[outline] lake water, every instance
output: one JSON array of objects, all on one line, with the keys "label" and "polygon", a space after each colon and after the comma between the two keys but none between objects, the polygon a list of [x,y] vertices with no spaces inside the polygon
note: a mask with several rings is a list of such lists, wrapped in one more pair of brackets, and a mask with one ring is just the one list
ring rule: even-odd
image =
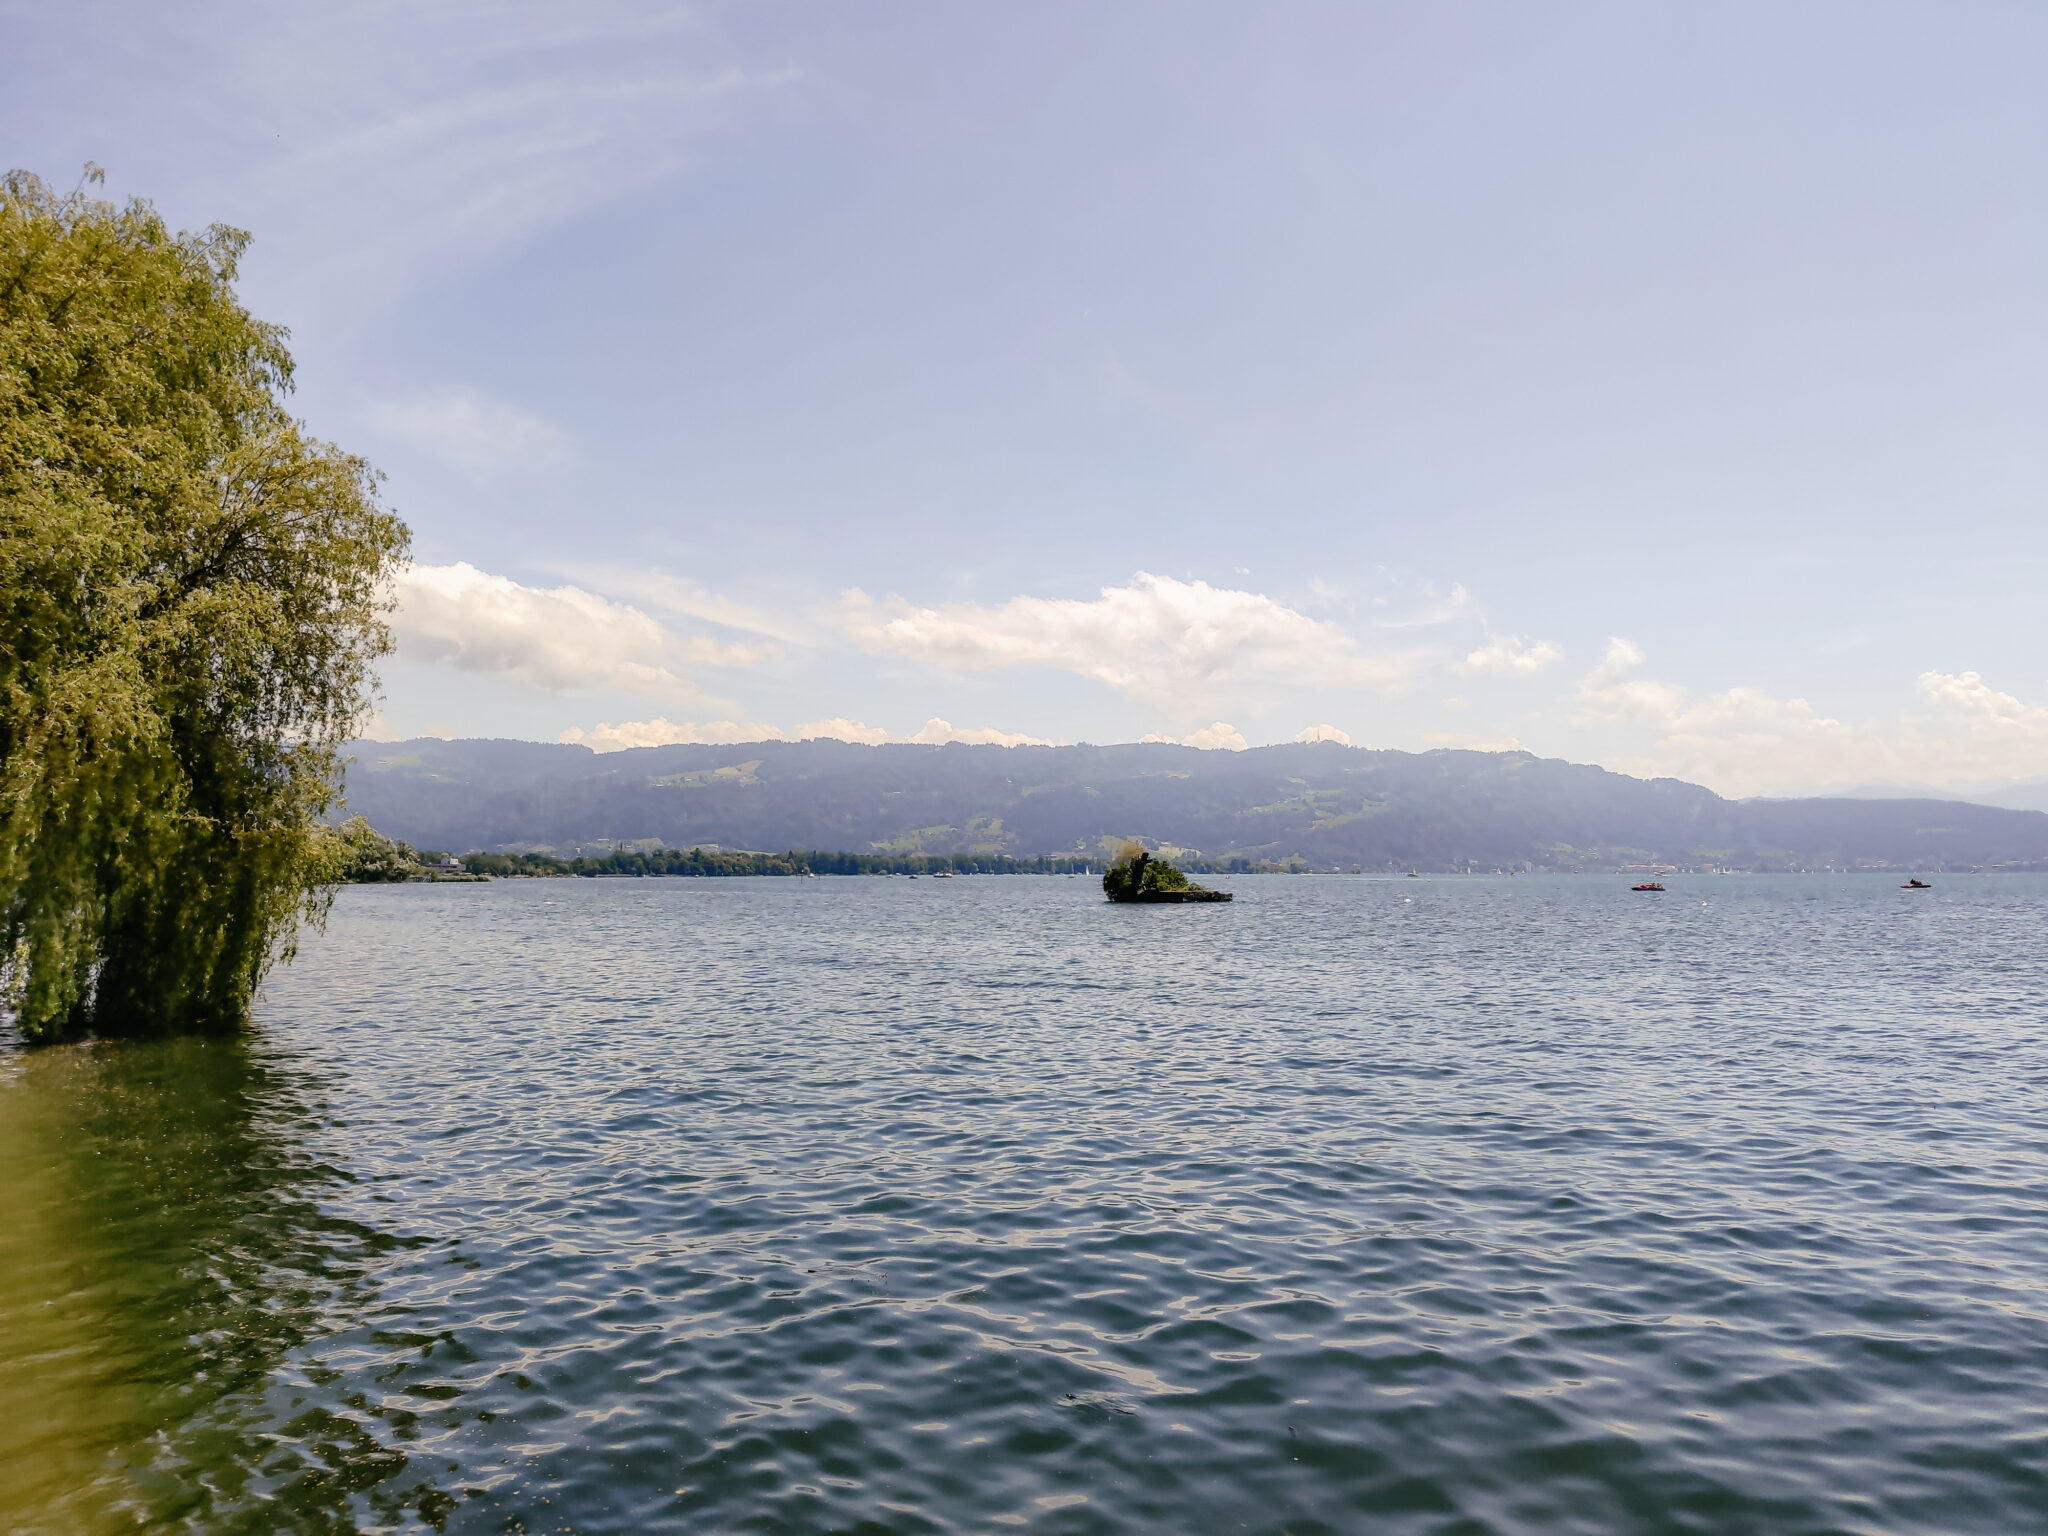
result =
[{"label": "lake water", "polygon": [[10,1532],[360,1530],[644,1532],[2029,1532],[2048,1528],[2048,878],[1951,876],[1909,893],[1892,877],[1677,877],[1660,897],[1607,878],[1240,878],[1232,906],[1109,908],[1087,879],[557,881],[354,889],[267,990],[246,1042],[96,1045],[0,1055],[0,1529]]}]

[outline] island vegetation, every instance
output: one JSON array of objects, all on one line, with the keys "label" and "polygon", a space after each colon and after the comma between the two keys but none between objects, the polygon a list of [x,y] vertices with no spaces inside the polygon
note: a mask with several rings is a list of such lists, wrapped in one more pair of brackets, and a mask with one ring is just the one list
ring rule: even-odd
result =
[{"label": "island vegetation", "polygon": [[1104,892],[1110,901],[1121,903],[1178,903],[1228,901],[1233,899],[1231,893],[1213,890],[1190,882],[1183,872],[1170,863],[1156,858],[1139,844],[1132,842],[1126,844],[1104,873],[1102,881]]},{"label": "island vegetation", "polygon": [[319,916],[343,846],[322,823],[339,792],[338,746],[359,732],[371,697],[373,660],[389,648],[384,594],[410,543],[407,527],[379,501],[377,474],[362,460],[312,436],[286,406],[294,371],[284,332],[247,312],[233,286],[248,236],[225,226],[175,235],[145,201],[121,207],[85,195],[92,167],[68,196],[17,170],[0,182],[0,977],[6,1008],[25,1037],[238,1027],[266,967],[290,951],[299,922]]}]

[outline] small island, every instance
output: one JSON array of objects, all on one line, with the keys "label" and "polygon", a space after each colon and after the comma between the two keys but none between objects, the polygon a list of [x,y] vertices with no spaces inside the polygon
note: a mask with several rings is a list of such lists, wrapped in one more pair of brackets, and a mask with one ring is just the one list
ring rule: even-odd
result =
[{"label": "small island", "polygon": [[1172,864],[1153,859],[1148,851],[1133,843],[1124,845],[1118,858],[1105,870],[1102,887],[1111,902],[1138,903],[1226,902],[1233,899],[1233,893],[1208,889],[1192,883]]}]

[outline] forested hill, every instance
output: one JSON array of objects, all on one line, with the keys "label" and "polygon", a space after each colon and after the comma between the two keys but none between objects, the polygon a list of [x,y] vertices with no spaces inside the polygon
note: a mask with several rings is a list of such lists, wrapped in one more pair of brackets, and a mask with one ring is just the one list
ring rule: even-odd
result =
[{"label": "forested hill", "polygon": [[581,747],[502,740],[357,742],[347,780],[348,811],[422,848],[571,851],[636,840],[737,849],[1097,855],[1128,836],[1213,859],[1302,860],[1315,867],[1379,869],[1608,868],[1647,862],[1760,869],[1886,866],[1899,869],[2048,864],[2048,814],[1933,800],[1731,801],[1676,779],[1646,780],[1524,753],[1363,751],[1329,743],[1280,745],[1232,753],[1154,744],[1033,748],[848,744],[829,740],[647,748],[600,755]]}]

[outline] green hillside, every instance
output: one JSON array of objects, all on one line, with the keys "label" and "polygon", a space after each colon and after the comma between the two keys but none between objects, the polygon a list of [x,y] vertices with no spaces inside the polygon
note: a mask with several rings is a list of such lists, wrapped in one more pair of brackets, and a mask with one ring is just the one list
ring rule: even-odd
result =
[{"label": "green hillside", "polygon": [[1194,861],[1291,861],[1344,870],[1598,869],[1647,864],[1751,869],[2048,865],[2048,815],[1940,800],[1731,801],[1676,779],[1645,780],[1525,753],[1364,751],[1329,743],[1281,745],[1234,753],[1155,744],[1024,748],[760,742],[728,747],[669,746],[598,755],[583,747],[504,741],[356,743],[347,783],[349,809],[390,835],[432,849],[571,852],[636,841],[648,847],[1104,857],[1128,837]]}]

